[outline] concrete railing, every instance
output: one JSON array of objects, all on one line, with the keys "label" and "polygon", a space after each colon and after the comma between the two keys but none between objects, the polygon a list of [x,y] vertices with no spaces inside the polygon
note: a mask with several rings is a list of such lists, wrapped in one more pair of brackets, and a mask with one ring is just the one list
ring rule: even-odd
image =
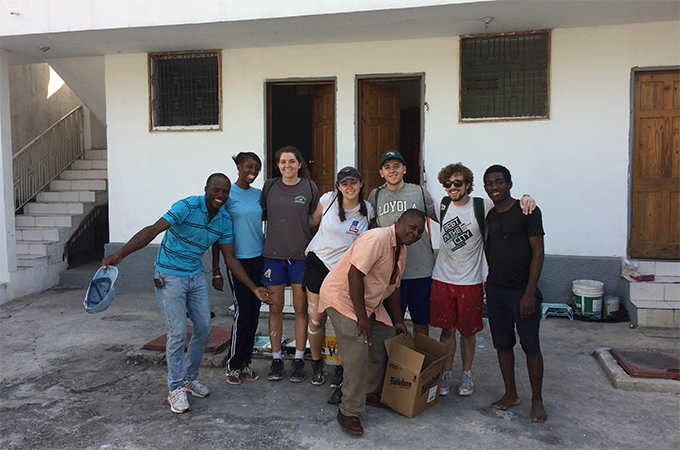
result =
[{"label": "concrete railing", "polygon": [[19,151],[13,158],[14,197],[15,201],[15,212],[23,206],[77,159],[83,156],[84,148],[83,115],[82,106],[78,106]]}]

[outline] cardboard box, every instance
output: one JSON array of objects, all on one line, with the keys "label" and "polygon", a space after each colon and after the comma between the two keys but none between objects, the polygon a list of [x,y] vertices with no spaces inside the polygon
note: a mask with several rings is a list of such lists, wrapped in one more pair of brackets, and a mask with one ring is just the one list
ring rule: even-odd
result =
[{"label": "cardboard box", "polygon": [[446,345],[419,333],[414,336],[410,335],[406,336],[399,335],[384,341],[389,358],[381,396],[382,402],[396,411],[410,418],[414,417],[438,402],[445,360],[452,354],[446,354]]}]

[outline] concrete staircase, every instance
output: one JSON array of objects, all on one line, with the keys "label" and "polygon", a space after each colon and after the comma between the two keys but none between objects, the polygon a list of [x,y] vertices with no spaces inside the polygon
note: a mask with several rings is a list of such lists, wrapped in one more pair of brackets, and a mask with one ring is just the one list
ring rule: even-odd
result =
[{"label": "concrete staircase", "polygon": [[76,161],[49,184],[48,188],[38,194],[35,202],[27,203],[23,209],[23,213],[15,217],[17,247],[17,264],[19,270],[58,265],[53,268],[58,272],[66,268],[66,263],[63,259],[64,245],[90,211],[96,206],[107,202],[107,160],[106,150],[85,150],[85,159]]},{"label": "concrete staircase", "polygon": [[640,274],[655,274],[655,282],[629,282],[629,298],[633,311],[629,311],[635,323],[641,327],[655,327],[680,329],[680,261],[638,260]]}]

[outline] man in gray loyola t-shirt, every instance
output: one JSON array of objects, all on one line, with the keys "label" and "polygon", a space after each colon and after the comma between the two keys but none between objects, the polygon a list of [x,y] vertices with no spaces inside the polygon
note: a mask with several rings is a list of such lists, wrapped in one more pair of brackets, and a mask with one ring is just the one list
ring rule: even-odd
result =
[{"label": "man in gray loyola t-shirt", "polygon": [[[429,217],[436,221],[437,217],[430,193],[419,185],[404,182],[403,178],[406,171],[402,155],[396,151],[389,151],[382,154],[380,173],[386,182],[382,187],[374,189],[370,194],[368,200],[376,211],[376,224],[381,227],[387,227],[393,225],[406,210],[414,208],[423,212]],[[429,302],[432,270],[434,265],[434,257],[430,239],[426,230],[420,240],[407,248],[407,260],[401,284],[401,308],[404,315],[407,305],[414,325],[414,331],[428,335],[429,325]]]}]

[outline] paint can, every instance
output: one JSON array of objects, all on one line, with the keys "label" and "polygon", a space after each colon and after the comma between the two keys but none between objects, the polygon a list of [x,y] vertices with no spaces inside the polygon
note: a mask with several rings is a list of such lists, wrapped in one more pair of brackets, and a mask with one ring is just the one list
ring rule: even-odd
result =
[{"label": "paint can", "polygon": [[602,298],[604,290],[604,283],[594,280],[573,280],[572,290],[574,295],[574,302],[579,313],[584,316],[600,316],[602,312]]},{"label": "paint can", "polygon": [[620,301],[618,297],[609,295],[604,298],[603,302],[603,306],[602,317],[609,317],[614,312],[620,310]]}]

